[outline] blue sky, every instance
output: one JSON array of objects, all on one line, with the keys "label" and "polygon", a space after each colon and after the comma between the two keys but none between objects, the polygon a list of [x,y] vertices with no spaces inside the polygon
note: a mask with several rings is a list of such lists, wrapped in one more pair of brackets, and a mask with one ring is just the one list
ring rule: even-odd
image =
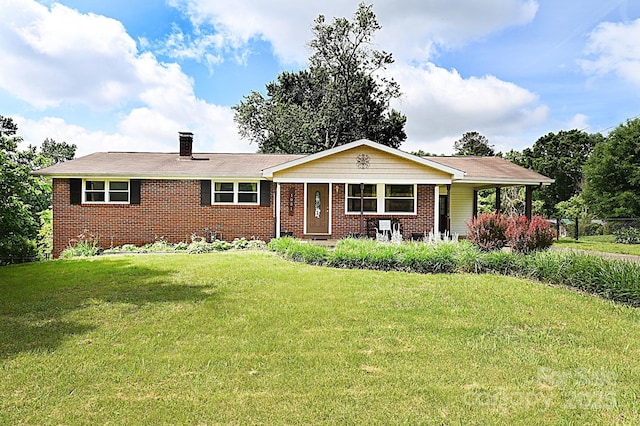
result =
[{"label": "blue sky", "polygon": [[[252,152],[257,147],[238,137],[231,108],[252,90],[261,90],[282,71],[302,69],[309,54],[305,44],[311,39],[311,24],[318,15],[352,17],[358,2],[341,0],[318,2],[298,0],[147,0],[143,1],[107,0],[0,0],[3,24],[0,28],[0,114],[15,118],[26,143],[39,144],[46,137],[77,144],[79,156],[96,151],[176,151],[178,131],[193,130],[198,152]],[[396,61],[385,73],[399,82],[404,95],[392,105],[407,115],[407,140],[402,148],[409,151],[420,149],[436,153],[452,153],[453,142],[468,131],[479,131],[499,150],[524,149],[546,133],[574,129],[604,133],[640,112],[640,2],[624,0],[482,0],[379,0],[372,5],[382,27],[375,40],[376,47],[392,52]]]}]

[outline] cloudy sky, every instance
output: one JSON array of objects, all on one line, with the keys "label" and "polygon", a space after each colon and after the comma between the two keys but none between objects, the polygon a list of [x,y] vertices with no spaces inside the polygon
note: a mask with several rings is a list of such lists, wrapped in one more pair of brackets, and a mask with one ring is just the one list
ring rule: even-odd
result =
[{"label": "cloudy sky", "polygon": [[[252,90],[261,90],[282,71],[305,68],[312,23],[319,14],[351,18],[357,8],[358,0],[233,0],[59,0],[0,0],[0,53],[0,115],[13,117],[26,143],[40,144],[46,137],[77,144],[79,156],[96,151],[177,151],[177,131],[193,130],[198,152],[253,152],[257,148],[237,135],[231,108]],[[480,131],[498,150],[523,149],[545,134],[574,128],[604,133],[629,118],[640,116],[640,1],[629,0],[377,0],[373,8],[383,28],[376,36],[376,47],[393,53],[396,63],[386,72],[400,83],[404,95],[393,106],[407,115],[407,140],[402,148],[408,151],[420,149],[436,153],[452,153],[453,142],[468,131]]]}]

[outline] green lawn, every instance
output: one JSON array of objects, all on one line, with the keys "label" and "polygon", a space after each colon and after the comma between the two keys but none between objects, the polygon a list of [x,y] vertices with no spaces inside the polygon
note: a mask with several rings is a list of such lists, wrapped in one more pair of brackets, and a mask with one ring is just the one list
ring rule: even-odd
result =
[{"label": "green lawn", "polygon": [[578,241],[572,238],[562,238],[553,244],[556,246],[575,249],[622,254],[627,254],[640,256],[640,244],[615,244],[615,237],[611,235],[606,235],[604,236],[588,236],[580,237]]},{"label": "green lawn", "polygon": [[0,268],[0,424],[506,424],[640,424],[640,311],[570,290],[498,275],[433,275],[329,269],[285,261],[268,252],[227,252],[207,255],[110,256],[88,260],[57,261]]}]

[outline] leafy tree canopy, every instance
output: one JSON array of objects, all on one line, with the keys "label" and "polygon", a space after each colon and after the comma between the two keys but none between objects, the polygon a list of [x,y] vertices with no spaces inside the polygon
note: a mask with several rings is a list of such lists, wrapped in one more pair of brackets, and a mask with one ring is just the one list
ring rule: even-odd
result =
[{"label": "leafy tree canopy", "polygon": [[484,136],[477,132],[473,131],[474,132],[467,132],[463,134],[462,138],[454,142],[454,155],[459,156],[495,156],[494,146],[489,144],[488,139]]},{"label": "leafy tree canopy", "polygon": [[234,107],[235,117],[240,136],[258,144],[260,152],[279,153],[313,153],[365,138],[396,148],[407,138],[404,129],[407,117],[388,106],[391,100],[400,96],[399,85],[394,80],[383,77],[380,72],[393,62],[392,54],[370,48],[375,34],[381,28],[371,7],[361,2],[352,21],[345,18],[335,18],[332,23],[327,23],[323,14],[317,18],[312,29],[314,37],[309,44],[311,52],[308,69],[297,72],[284,72],[266,86],[266,96],[254,90]]},{"label": "leafy tree canopy", "polygon": [[585,165],[584,170],[586,184],[584,194],[585,199],[595,213],[604,218],[635,218],[640,217],[640,119],[635,118],[620,125],[607,136],[605,141],[595,146],[591,156]]},{"label": "leafy tree canopy", "polygon": [[59,143],[49,139],[45,140],[40,151],[35,147],[30,146],[24,151],[18,150],[18,145],[22,140],[17,134],[18,128],[11,118],[0,116],[0,263],[3,258],[29,256],[34,255],[35,245],[33,241],[37,234],[40,223],[40,213],[51,206],[51,188],[49,180],[30,174],[35,169],[73,158],[75,154],[75,145],[70,145],[65,142]]},{"label": "leafy tree canopy", "polygon": [[591,134],[578,130],[570,130],[551,133],[541,137],[534,143],[533,147],[524,149],[521,156],[513,155],[516,162],[522,166],[533,170],[555,180],[553,184],[540,188],[536,193],[536,198],[543,201],[543,210],[548,217],[557,214],[556,205],[561,202],[567,201],[582,191],[583,181],[583,168],[593,149],[604,138],[599,133]]}]

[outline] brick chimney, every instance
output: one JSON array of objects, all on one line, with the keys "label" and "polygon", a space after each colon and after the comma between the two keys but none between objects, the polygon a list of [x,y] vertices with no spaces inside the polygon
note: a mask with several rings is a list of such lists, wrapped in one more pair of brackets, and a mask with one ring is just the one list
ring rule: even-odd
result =
[{"label": "brick chimney", "polygon": [[193,145],[193,133],[189,132],[179,132],[180,156],[180,160],[191,160],[193,157],[193,151],[192,153]]}]

